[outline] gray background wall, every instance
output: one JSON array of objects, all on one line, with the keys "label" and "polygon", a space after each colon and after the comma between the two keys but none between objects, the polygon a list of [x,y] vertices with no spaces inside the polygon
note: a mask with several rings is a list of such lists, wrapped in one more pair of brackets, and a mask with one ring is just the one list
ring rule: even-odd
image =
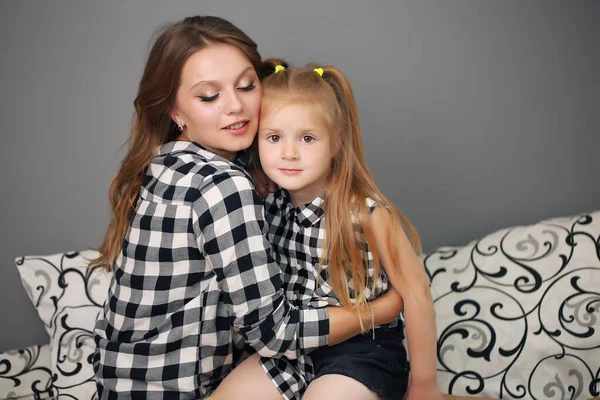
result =
[{"label": "gray background wall", "polygon": [[230,19],[256,40],[263,56],[283,56],[295,63],[315,61],[340,65],[353,82],[361,115],[367,160],[380,186],[413,220],[422,235],[426,251],[442,245],[460,245],[496,229],[552,217],[600,209],[600,187],[598,183],[600,136],[600,27],[600,1],[451,0],[321,1],[180,1],[138,0],[105,2],[0,0],[0,169],[2,189],[0,213],[0,350],[48,341],[42,326],[23,289],[13,261],[19,255],[46,254],[98,246],[110,217],[106,189],[124,153],[117,150],[128,134],[134,97],[154,28],[192,14],[216,14]]}]

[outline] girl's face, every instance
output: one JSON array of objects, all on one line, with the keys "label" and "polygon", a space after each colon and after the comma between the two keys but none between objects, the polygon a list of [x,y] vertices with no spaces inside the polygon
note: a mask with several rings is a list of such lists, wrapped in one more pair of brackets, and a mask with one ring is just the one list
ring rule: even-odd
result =
[{"label": "girl's face", "polygon": [[326,122],[322,115],[316,111],[314,106],[306,103],[291,103],[274,109],[264,108],[261,114],[258,141],[259,154],[262,167],[269,178],[289,192],[293,202],[297,205],[308,203],[323,192],[326,188],[328,177],[331,171],[331,163],[333,156],[333,138]]},{"label": "girl's face", "polygon": [[180,139],[197,142],[214,153],[232,161],[235,157],[237,152],[246,149],[251,145],[257,130],[262,91],[256,71],[242,51],[233,46],[225,44],[214,44],[200,50],[190,56],[182,68],[180,85],[177,91],[175,104],[170,117],[178,124],[184,126]]}]

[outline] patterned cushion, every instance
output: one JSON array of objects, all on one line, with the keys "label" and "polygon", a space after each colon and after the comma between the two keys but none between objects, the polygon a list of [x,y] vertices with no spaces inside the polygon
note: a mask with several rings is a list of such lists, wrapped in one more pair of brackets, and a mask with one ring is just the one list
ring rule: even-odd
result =
[{"label": "patterned cushion", "polygon": [[54,398],[52,386],[52,373],[50,369],[51,350],[49,344],[41,346],[33,346],[21,349],[0,353],[0,398],[5,399],[37,399],[37,400]]},{"label": "patterned cushion", "polygon": [[547,220],[537,224],[500,230],[464,247],[443,247],[425,257],[425,265],[431,279],[437,318],[438,340],[438,381],[443,391],[452,394],[472,394],[507,399],[583,399],[599,395],[600,385],[600,302],[600,211],[573,217]]},{"label": "patterned cushion", "polygon": [[[464,247],[441,247],[425,257],[425,266],[431,278],[437,317],[438,339],[438,381],[443,391],[449,394],[486,396],[505,399],[584,399],[599,395],[600,369],[600,327],[600,215],[600,211],[573,217],[552,219],[528,226],[514,227],[495,232]],[[86,259],[94,258],[98,253],[87,251],[40,257],[27,256],[16,260],[23,283],[51,338],[52,369],[55,379],[53,390],[45,383],[38,383],[40,393],[52,391],[61,398],[96,399],[91,359],[94,348],[92,329],[107,292],[110,276],[97,269],[88,269]]]},{"label": "patterned cushion", "polygon": [[27,256],[16,260],[23,284],[50,336],[51,358],[51,368],[54,378],[54,392],[60,398],[92,399],[97,397],[92,364],[92,357],[95,346],[92,334],[95,322],[106,297],[111,276],[96,268],[88,268],[88,260],[97,257],[98,253],[90,251],[57,254],[49,256]]}]

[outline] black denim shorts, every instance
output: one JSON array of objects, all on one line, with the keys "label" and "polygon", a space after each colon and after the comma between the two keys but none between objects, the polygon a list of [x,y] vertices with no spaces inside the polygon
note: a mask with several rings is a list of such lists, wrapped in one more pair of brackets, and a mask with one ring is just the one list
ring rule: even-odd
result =
[{"label": "black denim shorts", "polygon": [[329,374],[338,374],[347,376],[363,384],[369,389],[379,395],[382,400],[395,399],[401,399],[408,387],[409,367],[406,350],[402,342],[404,336],[402,324],[395,328],[383,327],[375,329],[375,341],[370,331],[333,346],[322,348],[310,353],[315,369],[315,379],[321,376]]}]

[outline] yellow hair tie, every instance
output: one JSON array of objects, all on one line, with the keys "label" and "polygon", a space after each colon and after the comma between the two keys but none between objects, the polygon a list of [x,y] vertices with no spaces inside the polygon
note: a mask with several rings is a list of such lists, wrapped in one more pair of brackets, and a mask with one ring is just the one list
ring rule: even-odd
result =
[{"label": "yellow hair tie", "polygon": [[285,69],[285,67],[281,65],[276,65],[275,68],[275,72],[273,73],[276,73],[280,71],[284,71]]},{"label": "yellow hair tie", "polygon": [[322,68],[315,68],[314,71],[322,77],[324,72]]}]

